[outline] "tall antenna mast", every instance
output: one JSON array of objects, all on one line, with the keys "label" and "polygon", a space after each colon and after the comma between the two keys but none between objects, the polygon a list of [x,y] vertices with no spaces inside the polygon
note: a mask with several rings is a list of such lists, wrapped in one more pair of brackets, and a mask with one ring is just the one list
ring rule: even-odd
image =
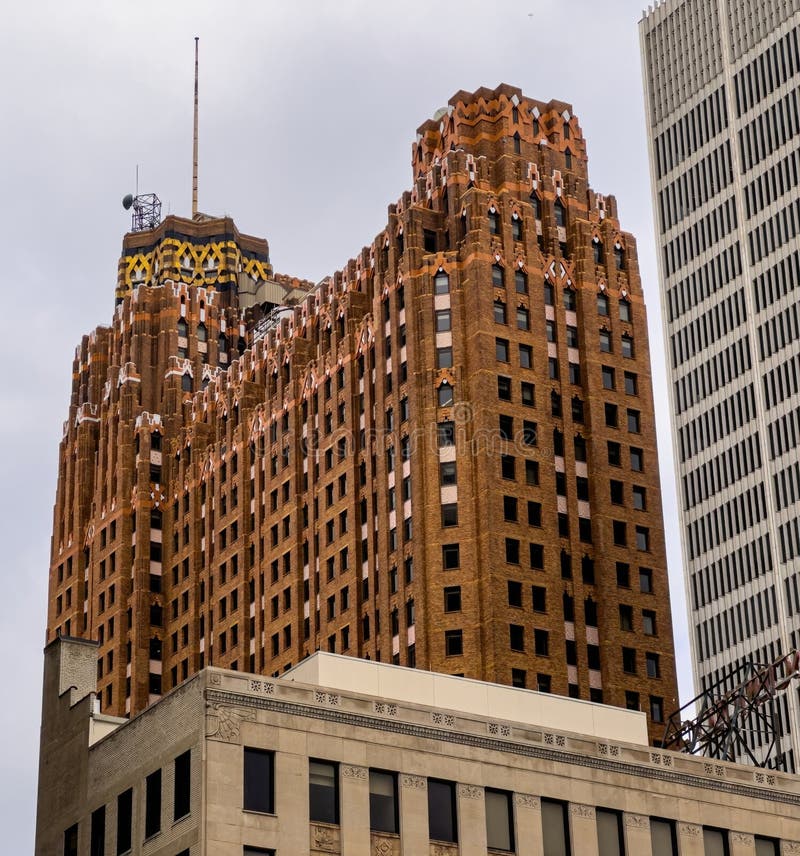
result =
[{"label": "tall antenna mast", "polygon": [[193,167],[192,190],[192,217],[194,218],[198,212],[198,119],[199,105],[198,88],[199,66],[198,53],[199,55],[199,37],[195,37],[195,61],[194,84],[194,115],[193,138]]}]

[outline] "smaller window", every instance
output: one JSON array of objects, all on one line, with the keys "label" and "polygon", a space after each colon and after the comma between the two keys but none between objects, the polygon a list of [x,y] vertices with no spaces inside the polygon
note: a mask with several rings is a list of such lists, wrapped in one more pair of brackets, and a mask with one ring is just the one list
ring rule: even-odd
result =
[{"label": "smaller window", "polygon": [[633,507],[637,510],[645,510],[647,505],[646,498],[646,487],[635,485],[632,487]]},{"label": "smaller window", "polygon": [[376,770],[369,770],[369,779],[370,829],[379,832],[395,834],[399,832],[399,821],[397,791],[397,777],[395,773]]},{"label": "smaller window", "polygon": [[569,288],[563,290],[563,305],[566,311],[574,311],[576,308],[576,292]]},{"label": "smaller window", "polygon": [[526,294],[528,291],[528,282],[527,275],[522,269],[516,269],[514,273],[515,287],[515,291],[520,294]]},{"label": "smaller window", "polygon": [[611,335],[610,332],[602,328],[599,333],[599,347],[601,352],[606,353],[612,353]]},{"label": "smaller window", "polygon": [[485,792],[486,842],[489,849],[511,852],[515,850],[512,796],[509,792],[486,788]]},{"label": "smaller window", "polygon": [[498,264],[496,263],[492,265],[492,286],[501,288],[504,287],[504,269]]},{"label": "smaller window", "polygon": [[459,586],[444,587],[443,597],[444,595],[444,613],[457,612],[461,611],[461,587]]},{"label": "smaller window", "polygon": [[650,714],[651,720],[655,723],[660,723],[664,722],[663,698],[660,697],[650,696]]},{"label": "smaller window", "polygon": [[621,352],[623,357],[628,358],[634,358],[634,342],[632,337],[624,333],[621,338]]},{"label": "smaller window", "polygon": [[449,308],[444,310],[440,310],[436,312],[436,332],[446,332],[451,330],[451,312]]},{"label": "smaller window", "polygon": [[632,320],[631,304],[627,300],[621,299],[618,304],[620,320],[626,323],[630,323]]},{"label": "smaller window", "polygon": [[274,753],[248,747],[244,747],[243,809],[251,811],[274,814]]},{"label": "smaller window", "polygon": [[496,359],[501,362],[509,362],[509,343],[507,339],[496,338]]},{"label": "smaller window", "polygon": [[442,383],[438,388],[437,392],[438,404],[439,407],[449,407],[453,405],[454,398],[453,393],[453,387],[446,383]]},{"label": "smaller window", "polygon": [[609,313],[609,299],[607,295],[600,293],[597,297],[597,311],[598,315],[604,317],[608,317]]},{"label": "smaller window", "polygon": [[449,294],[449,277],[444,271],[440,270],[434,277],[434,292],[436,295]]},{"label": "smaller window", "polygon": [[636,546],[638,550],[646,552],[650,550],[650,535],[648,527],[640,526],[636,526]]},{"label": "smaller window", "polygon": [[549,656],[549,631],[542,629],[534,629],[534,648],[536,656]]},{"label": "smaller window", "polygon": [[602,371],[602,378],[603,388],[609,390],[615,390],[615,371],[613,367],[607,366],[602,366],[601,373]]},{"label": "smaller window", "polygon": [[653,593],[652,570],[648,568],[643,568],[639,567],[639,573],[640,591],[643,593]]},{"label": "smaller window", "polygon": [[658,653],[647,652],[645,656],[646,664],[646,672],[648,678],[656,678],[660,677],[660,661]]},{"label": "smaller window", "polygon": [[532,356],[532,350],[531,346],[519,344],[519,362],[521,368],[532,368],[533,363]]},{"label": "smaller window", "polygon": [[643,610],[642,613],[643,631],[645,635],[652,636],[656,636],[656,613],[652,610]]},{"label": "smaller window", "polygon": [[461,628],[445,631],[445,652],[446,656],[460,656],[463,652],[463,636]]},{"label": "smaller window", "polygon": [[458,568],[460,565],[460,544],[446,544],[442,546],[442,564],[444,570],[450,570]]},{"label": "smaller window", "polygon": [[493,304],[493,316],[495,323],[502,324],[506,324],[507,319],[506,316],[506,306],[504,302],[500,300],[495,300]]},{"label": "smaller window", "polygon": [[511,624],[509,626],[509,642],[511,650],[517,652],[524,652],[525,648],[524,638],[525,636],[523,625]]},{"label": "smaller window", "polygon": [[505,401],[512,401],[512,382],[510,377],[500,375],[497,377],[498,399]]},{"label": "smaller window", "polygon": [[328,761],[309,760],[309,799],[310,821],[337,824],[339,823],[339,796],[338,765]]},{"label": "smaller window", "polygon": [[436,364],[438,369],[447,368],[451,368],[453,365],[453,355],[451,346],[437,348],[436,355]]},{"label": "smaller window", "polygon": [[611,427],[615,428],[618,427],[618,408],[616,404],[605,402],[604,407],[605,423],[607,427]]},{"label": "smaller window", "polygon": [[636,666],[636,648],[624,647],[622,649],[622,660],[623,672],[630,674],[636,674],[637,669]]},{"label": "smaller window", "polygon": [[630,469],[637,472],[643,471],[643,464],[644,454],[642,449],[633,447],[630,447]]}]

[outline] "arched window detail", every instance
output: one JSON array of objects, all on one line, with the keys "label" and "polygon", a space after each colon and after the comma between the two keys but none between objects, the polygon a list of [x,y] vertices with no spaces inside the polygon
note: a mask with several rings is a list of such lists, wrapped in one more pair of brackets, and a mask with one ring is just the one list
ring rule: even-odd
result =
[{"label": "arched window detail", "polygon": [[604,255],[604,249],[602,241],[598,237],[594,236],[592,243],[593,255],[594,263],[597,265],[603,265],[605,260]]},{"label": "arched window detail", "polygon": [[518,294],[526,294],[528,291],[528,277],[524,270],[519,268],[514,271],[515,289]]},{"label": "arched window detail", "polygon": [[491,207],[488,212],[489,230],[490,234],[496,235],[499,234],[499,216],[497,210],[493,207]]},{"label": "arched window detail", "polygon": [[541,201],[539,197],[536,192],[532,192],[530,196],[530,203],[532,207],[535,220],[541,220]]},{"label": "arched window detail", "polygon": [[623,247],[618,243],[616,243],[614,249],[615,265],[617,270],[624,270],[626,261],[625,256],[625,251]]},{"label": "arched window detail", "polygon": [[565,152],[565,165],[566,169],[572,169],[572,154],[570,149],[566,147]]},{"label": "arched window detail", "polygon": [[570,126],[568,122],[563,123],[563,140],[569,140],[571,135]]},{"label": "arched window detail", "polygon": [[449,278],[447,274],[444,270],[440,269],[436,274],[434,278],[434,294],[438,295],[447,294],[449,293]]},{"label": "arched window detail", "polygon": [[521,153],[521,140],[519,132],[515,132],[513,138],[514,152],[517,154]]},{"label": "arched window detail", "polygon": [[182,375],[181,383],[181,387],[183,391],[188,392],[193,392],[193,380],[190,374],[187,372]]},{"label": "arched window detail", "polygon": [[207,342],[207,329],[204,323],[201,322],[197,328],[197,338],[199,342]]},{"label": "arched window detail", "polygon": [[178,337],[187,337],[188,333],[188,326],[186,320],[183,318],[179,318],[177,324]]},{"label": "arched window detail", "polygon": [[566,210],[563,204],[560,200],[556,200],[554,207],[556,225],[559,227],[566,227]]},{"label": "arched window detail", "polygon": [[512,239],[516,241],[522,241],[522,220],[518,213],[514,212],[511,223],[512,227]]}]

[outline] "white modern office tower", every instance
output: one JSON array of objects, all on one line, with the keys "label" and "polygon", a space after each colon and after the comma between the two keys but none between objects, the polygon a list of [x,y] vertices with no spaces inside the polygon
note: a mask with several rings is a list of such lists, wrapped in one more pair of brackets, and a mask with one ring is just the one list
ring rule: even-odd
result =
[{"label": "white modern office tower", "polygon": [[[640,28],[662,304],[669,369],[674,441],[695,684],[701,693],[750,660],[766,664],[800,646],[800,275],[800,0],[665,0],[644,13]],[[800,724],[796,686],[777,700],[784,768],[793,772],[800,763]]]}]

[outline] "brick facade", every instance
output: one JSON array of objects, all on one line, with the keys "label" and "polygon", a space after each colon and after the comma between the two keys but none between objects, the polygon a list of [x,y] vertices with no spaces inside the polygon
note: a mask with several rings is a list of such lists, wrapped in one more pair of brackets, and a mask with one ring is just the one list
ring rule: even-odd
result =
[{"label": "brick facade", "polygon": [[[156,230],[125,236],[112,325],[85,337],[75,356],[70,412],[61,446],[51,568],[48,640],[59,633],[98,639],[98,689],[105,712],[133,715],[198,669],[211,665],[276,675],[318,648],[555,692],[670,713],[677,700],[645,311],[634,238],[620,229],[615,200],[589,189],[585,140],[568,103],[533,101],[511,86],[456,93],[446,111],[421,126],[412,151],[414,187],[389,208],[387,227],[354,260],[318,285],[272,274],[266,242],[239,234],[229,219],[168,217]],[[651,723],[651,740],[661,737],[662,725]]]}]

